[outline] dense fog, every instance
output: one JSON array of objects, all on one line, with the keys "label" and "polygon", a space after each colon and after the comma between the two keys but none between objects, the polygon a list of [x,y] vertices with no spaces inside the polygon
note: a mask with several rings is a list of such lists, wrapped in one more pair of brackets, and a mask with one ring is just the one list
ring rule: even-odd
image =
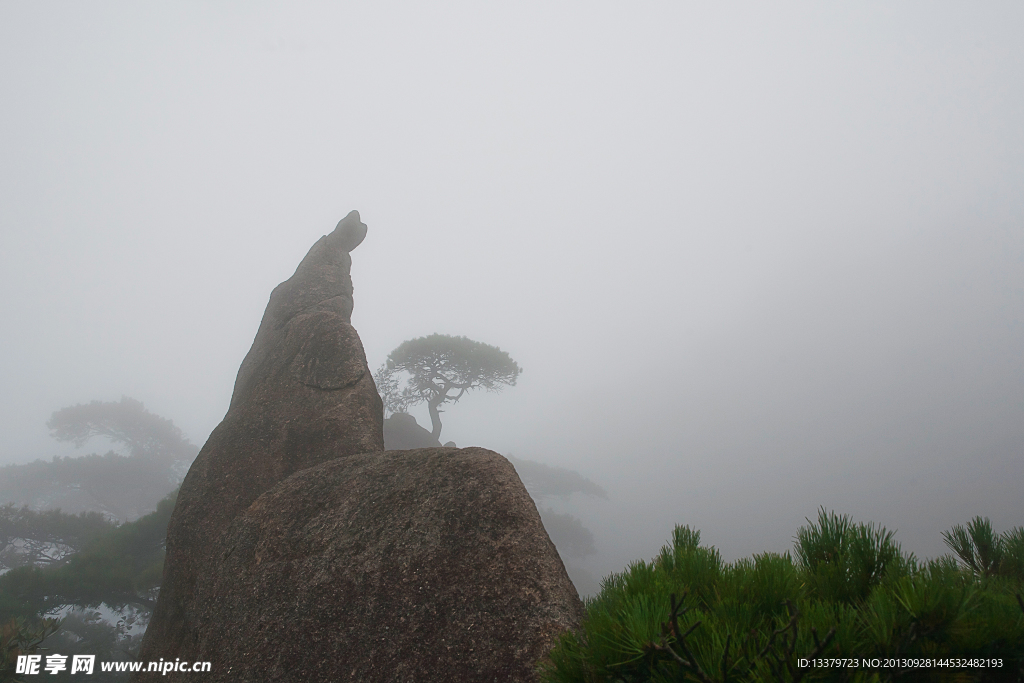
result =
[{"label": "dense fog", "polygon": [[515,386],[498,393],[474,392],[446,408],[442,438],[577,471],[607,491],[608,499],[576,495],[552,504],[592,529],[597,553],[585,563],[598,576],[655,553],[677,523],[693,525],[729,559],[789,547],[799,526],[822,507],[893,528],[905,548],[927,558],[945,552],[940,532],[982,514],[999,530],[1024,524],[1024,318],[1024,7],[1016,3],[880,3],[699,6],[668,3],[369,4],[363,7],[251,3],[8,3],[0,4],[0,313],[4,322],[0,374],[0,465],[107,450],[99,441],[79,450],[50,438],[45,423],[57,408],[134,396],[200,446],[226,412],[236,372],[255,334],[272,288],[290,276],[309,247],[354,208],[370,230],[352,256],[356,325],[373,369],[403,340],[435,333],[461,335],[505,349],[525,370]]}]

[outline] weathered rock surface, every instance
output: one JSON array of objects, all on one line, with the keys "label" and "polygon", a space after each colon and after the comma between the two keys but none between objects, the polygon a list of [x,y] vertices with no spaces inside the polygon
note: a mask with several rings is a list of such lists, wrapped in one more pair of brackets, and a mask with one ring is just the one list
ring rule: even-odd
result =
[{"label": "weathered rock surface", "polygon": [[384,420],[383,427],[385,450],[403,450],[421,448],[441,447],[441,443],[433,437],[431,432],[418,424],[413,416],[405,413],[396,413]]},{"label": "weathered rock surface", "polygon": [[212,661],[213,671],[200,677],[204,681],[414,681],[418,682],[535,681],[535,664],[547,653],[559,632],[579,625],[583,607],[541,522],[535,506],[510,463],[499,454],[479,448],[456,449],[434,448],[364,454],[338,459],[298,472],[257,499],[221,537],[216,556],[217,572],[197,577],[195,613],[198,637],[188,658]]},{"label": "weathered rock surface", "polygon": [[383,407],[366,363],[363,348],[350,319],[353,306],[350,251],[362,241],[367,231],[354,210],[311,248],[291,278],[274,289],[253,345],[239,369],[228,413],[201,450],[183,482],[168,530],[165,569],[160,596],[139,655],[143,661],[193,659],[204,637],[204,627],[230,631],[231,624],[201,622],[196,587],[223,571],[219,564],[224,532],[259,496],[294,473],[343,456],[383,450]]},{"label": "weathered rock surface", "polygon": [[[580,625],[583,607],[532,500],[511,464],[499,454],[482,449],[428,448],[384,452],[383,409],[350,318],[352,307],[349,251],[361,242],[366,230],[355,211],[310,250],[293,277],[275,289],[254,342],[239,371],[229,411],[201,451],[185,479],[168,530],[167,557],[160,597],[139,655],[142,662],[212,662],[211,673],[141,673],[134,681],[423,681],[536,681],[535,667],[561,631]],[[430,432],[399,419],[395,424],[414,440]]]}]

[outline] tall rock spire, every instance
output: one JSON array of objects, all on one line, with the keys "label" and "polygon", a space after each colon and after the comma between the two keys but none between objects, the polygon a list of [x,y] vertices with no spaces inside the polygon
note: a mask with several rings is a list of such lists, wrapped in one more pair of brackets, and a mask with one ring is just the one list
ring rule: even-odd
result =
[{"label": "tall rock spire", "polygon": [[252,347],[241,364],[228,412],[200,452],[182,484],[168,530],[165,569],[159,600],[140,652],[141,660],[173,659],[195,649],[202,627],[195,616],[201,612],[194,590],[199,577],[217,572],[214,559],[223,548],[220,540],[237,516],[263,493],[296,472],[340,457],[383,450],[383,407],[367,365],[361,342],[350,321],[353,307],[350,252],[364,240],[367,228],[353,210],[328,234],[314,244],[291,277],[274,289]]},{"label": "tall rock spire", "polygon": [[[537,683],[537,666],[563,631],[580,625],[584,609],[534,504],[512,465],[498,453],[479,448],[430,448],[383,452],[383,405],[373,383],[358,336],[351,327],[352,295],[349,251],[361,242],[366,230],[355,211],[312,247],[293,276],[274,290],[253,346],[241,365],[229,411],[201,451],[183,483],[168,531],[166,564],[160,596],[138,658],[144,663],[161,661],[172,670],[132,674],[134,683],[193,681],[288,681],[385,683],[396,680]],[[179,663],[210,662],[208,674],[173,670]]]}]

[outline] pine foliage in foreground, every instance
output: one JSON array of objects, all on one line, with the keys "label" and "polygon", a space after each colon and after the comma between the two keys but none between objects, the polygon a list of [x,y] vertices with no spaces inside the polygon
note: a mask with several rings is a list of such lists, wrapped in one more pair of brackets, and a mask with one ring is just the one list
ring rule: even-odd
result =
[{"label": "pine foliage in foreground", "polygon": [[[727,564],[714,547],[701,546],[699,531],[677,525],[671,542],[650,562],[636,561],[625,571],[605,578],[600,594],[587,602],[587,618],[579,632],[564,634],[540,670],[544,683],[711,681],[1006,681],[1024,680],[1024,570],[1024,529],[1016,528],[1000,536],[980,517],[943,535],[960,562],[950,556],[923,562],[903,552],[890,531],[821,509],[817,520],[798,530],[793,554],[766,553]],[[1002,660],[1001,668],[936,667],[933,661],[947,658]],[[846,660],[846,667],[800,667],[799,659]],[[864,666],[871,659],[887,660],[896,666]]]}]

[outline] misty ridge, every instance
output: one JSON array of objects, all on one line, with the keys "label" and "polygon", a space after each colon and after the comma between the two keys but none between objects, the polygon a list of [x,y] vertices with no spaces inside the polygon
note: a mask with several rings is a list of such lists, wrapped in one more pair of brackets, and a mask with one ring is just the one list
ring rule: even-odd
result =
[{"label": "misty ridge", "polygon": [[[55,411],[47,425],[57,441],[71,441],[81,448],[93,437],[102,436],[130,451],[127,456],[113,451],[71,458],[55,456],[51,461],[38,460],[24,465],[7,465],[0,469],[0,499],[4,504],[3,546],[0,550],[0,573],[21,566],[60,566],[99,532],[150,514],[177,487],[198,451],[170,421],[147,411],[142,403],[127,396],[116,402],[93,401]],[[574,493],[608,499],[607,491],[577,472],[509,456],[538,505],[551,498],[566,500]],[[556,543],[570,557],[584,557],[595,552],[593,535],[575,516],[540,507]],[[406,412],[397,412],[386,424],[386,447],[390,449],[441,445]],[[597,586],[584,571],[587,590]]]},{"label": "misty ridge", "polygon": [[[0,621],[17,618],[39,624],[4,633],[4,651],[35,652],[39,645],[67,654],[97,654],[106,661],[130,661],[138,657],[138,648],[150,619],[163,572],[165,533],[176,497],[177,486],[197,450],[170,421],[147,411],[141,402],[124,396],[120,401],[80,404],[55,411],[47,424],[54,438],[84,446],[93,437],[101,436],[129,451],[127,456],[112,452],[3,467],[0,494],[6,503],[0,510]],[[607,498],[605,491],[576,472],[512,458],[539,505],[552,495],[566,500],[574,492]],[[593,534],[574,516],[541,507],[544,524],[566,558],[583,558],[595,552]],[[396,413],[385,428],[389,447],[440,446],[408,413]],[[585,570],[575,569],[581,589],[597,590],[595,580]],[[102,680],[126,680],[126,673],[102,673]],[[15,663],[13,653],[5,661],[4,670]]]}]

